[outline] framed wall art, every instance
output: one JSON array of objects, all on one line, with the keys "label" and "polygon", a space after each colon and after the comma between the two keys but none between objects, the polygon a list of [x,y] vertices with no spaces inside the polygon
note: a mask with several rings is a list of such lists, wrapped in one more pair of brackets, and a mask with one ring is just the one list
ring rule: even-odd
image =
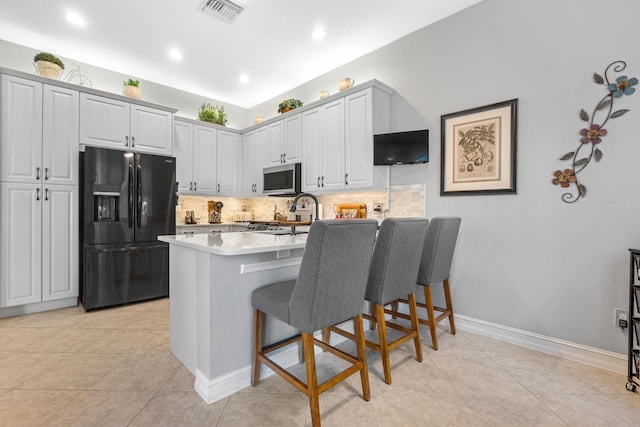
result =
[{"label": "framed wall art", "polygon": [[441,116],[441,196],[516,193],[517,115],[517,98],[502,102]]}]

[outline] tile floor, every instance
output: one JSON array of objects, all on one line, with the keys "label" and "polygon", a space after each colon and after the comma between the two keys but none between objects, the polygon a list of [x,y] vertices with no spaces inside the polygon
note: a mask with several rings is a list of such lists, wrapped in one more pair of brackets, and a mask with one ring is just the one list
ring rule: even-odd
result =
[{"label": "tile floor", "polygon": [[[211,405],[206,405],[193,390],[194,378],[169,351],[168,300],[160,300],[84,314],[80,308],[70,308],[0,320],[0,426],[302,426],[311,425],[306,397],[278,377],[273,376]],[[442,328],[439,351],[432,351],[426,329],[423,334],[424,362],[414,361],[411,344],[407,344],[392,353],[393,385],[383,383],[380,358],[369,351],[371,401],[363,402],[357,375],[325,393],[320,398],[323,426],[589,426],[640,426],[640,395],[625,391],[625,376],[461,331],[455,337]],[[325,353],[318,356],[322,378],[338,367],[338,363],[326,362],[330,356]],[[298,365],[293,370],[301,375],[304,371]]]}]

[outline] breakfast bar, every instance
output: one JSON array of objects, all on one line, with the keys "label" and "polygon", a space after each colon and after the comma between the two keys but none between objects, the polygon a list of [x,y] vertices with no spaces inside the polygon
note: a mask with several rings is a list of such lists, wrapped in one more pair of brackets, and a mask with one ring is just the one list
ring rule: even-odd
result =
[{"label": "breakfast bar", "polygon": [[[250,301],[252,291],[261,286],[278,281],[296,279],[308,234],[283,235],[255,232],[233,232],[169,236],[160,236],[158,240],[169,243],[170,273],[170,325],[171,351],[195,376],[195,391],[208,403],[214,402],[250,385],[251,359],[251,321],[252,311]],[[266,343],[279,341],[298,332],[281,322],[266,319],[264,337]],[[285,349],[274,357],[283,367],[298,363],[298,352],[294,349]],[[263,377],[271,374],[271,370],[263,369]]]}]

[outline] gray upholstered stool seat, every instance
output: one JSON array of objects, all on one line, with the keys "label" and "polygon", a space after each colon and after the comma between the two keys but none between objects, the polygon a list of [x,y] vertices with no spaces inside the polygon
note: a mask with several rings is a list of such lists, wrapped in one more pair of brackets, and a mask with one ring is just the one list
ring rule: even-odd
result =
[{"label": "gray upholstered stool seat", "polygon": [[[371,303],[372,315],[363,316],[378,326],[378,343],[366,339],[366,345],[381,353],[385,382],[390,385],[392,381],[389,357],[389,351],[410,340],[414,341],[416,360],[422,362],[422,350],[419,333],[419,326],[415,299],[416,279],[420,265],[428,221],[426,218],[391,218],[383,221],[380,227],[371,262],[365,299]],[[409,302],[411,324],[410,328],[386,320],[384,306],[403,298]],[[331,331],[355,340],[355,335],[335,326],[325,329],[323,339],[328,344]],[[403,334],[389,343],[387,335],[387,326]]]},{"label": "gray upholstered stool seat", "polygon": [[[320,426],[318,395],[355,373],[360,372],[364,400],[369,400],[369,388],[362,318],[362,310],[372,250],[378,223],[374,220],[341,220],[337,221],[316,221],[311,226],[297,279],[271,284],[257,289],[252,293],[253,321],[252,383],[257,385],[260,375],[260,365],[265,364],[289,383],[308,396],[313,426]],[[357,339],[357,358],[313,338],[313,332],[353,318]],[[271,351],[302,340],[307,376],[306,384],[294,376],[267,356]],[[350,366],[322,384],[317,384],[314,344],[349,362]],[[300,334],[283,341],[263,347],[263,319],[264,313],[297,328]]]},{"label": "gray upholstered stool seat", "polygon": [[[459,230],[462,218],[456,217],[436,217],[430,220],[425,241],[420,268],[418,273],[417,284],[422,285],[424,290],[425,303],[417,303],[418,306],[426,309],[427,317],[418,319],[420,323],[429,326],[433,349],[438,350],[438,343],[436,329],[436,324],[448,317],[451,333],[455,335],[456,331],[450,291],[449,277]],[[431,290],[431,284],[443,282],[446,307],[438,307],[433,305]],[[392,315],[407,318],[409,317],[397,312],[397,301],[393,306]],[[442,312],[436,318],[434,311]],[[408,300],[399,300],[406,303]]]}]

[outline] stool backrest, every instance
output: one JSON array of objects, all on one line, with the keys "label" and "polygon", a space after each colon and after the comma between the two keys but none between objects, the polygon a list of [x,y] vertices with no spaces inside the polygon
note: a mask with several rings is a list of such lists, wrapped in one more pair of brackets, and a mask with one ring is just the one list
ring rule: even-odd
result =
[{"label": "stool backrest", "polygon": [[417,280],[417,284],[428,285],[442,281],[449,278],[456,243],[461,221],[460,217],[436,217],[431,219],[427,228],[427,232],[424,245],[422,258]]},{"label": "stool backrest", "polygon": [[316,221],[311,226],[301,264],[299,273],[289,305],[290,324],[302,332],[309,333],[342,322],[362,313],[363,304],[373,245],[378,224],[376,220],[361,220],[344,220]]},{"label": "stool backrest", "polygon": [[422,257],[422,253],[427,229],[428,220],[424,218],[390,218],[383,221],[380,227],[376,241],[372,258],[366,294],[366,300],[376,304],[383,305],[395,300],[406,297],[415,292],[416,279]]}]

